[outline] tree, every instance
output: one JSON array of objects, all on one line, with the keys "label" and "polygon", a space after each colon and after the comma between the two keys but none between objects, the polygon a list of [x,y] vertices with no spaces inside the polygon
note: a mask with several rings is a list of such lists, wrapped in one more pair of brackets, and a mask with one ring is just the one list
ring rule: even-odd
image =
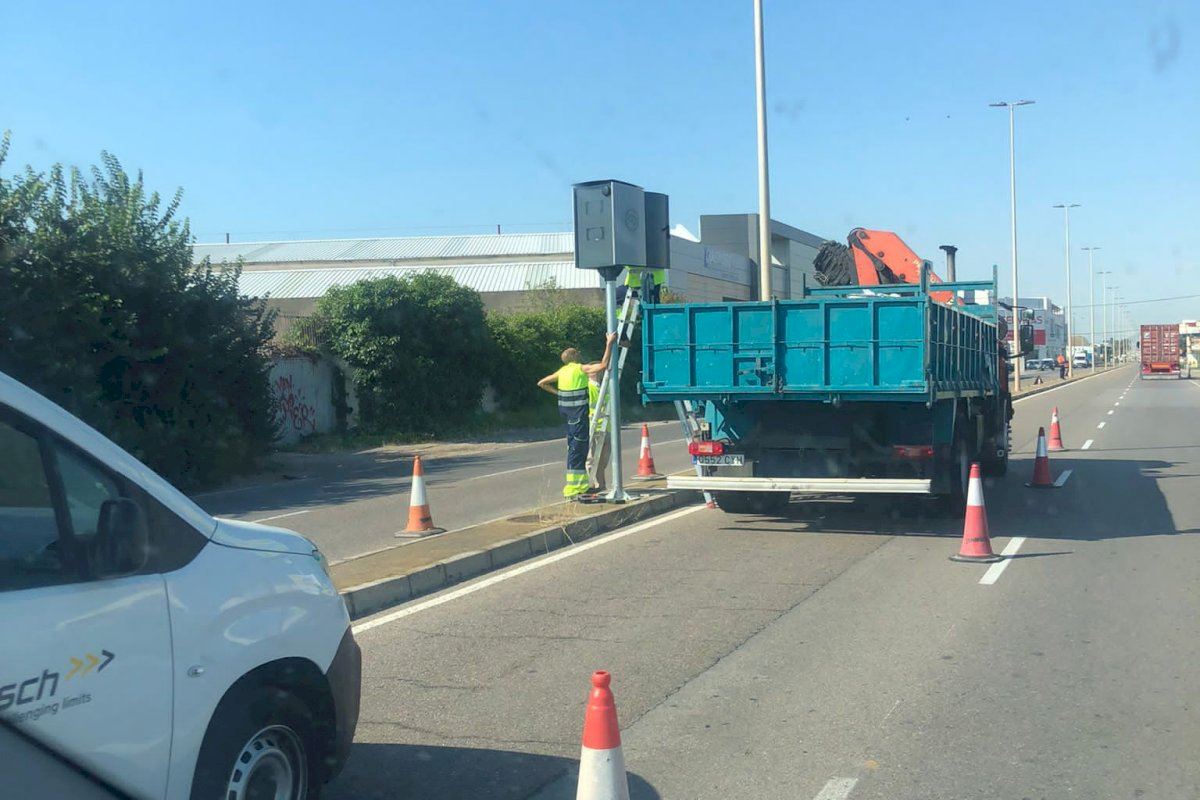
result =
[{"label": "tree", "polygon": [[402,277],[390,276],[333,288],[317,301],[317,315],[323,338],[331,350],[352,367],[364,426],[381,432],[435,432],[447,425],[460,424],[478,409],[482,391],[489,373],[491,349],[484,321],[483,303],[478,293],[447,276],[430,271]]},{"label": "tree", "polygon": [[[208,263],[193,266],[189,222],[176,218],[182,196],[179,190],[165,206],[157,193],[147,192],[141,172],[131,179],[114,156],[102,152],[100,167],[91,167],[89,178],[77,169],[54,165],[47,174],[30,169],[0,181],[0,369],[45,395],[109,436],[169,479],[186,487],[210,483],[254,463],[270,445],[275,435],[265,347],[272,335],[272,318],[262,303],[237,294],[239,267],[218,270]],[[10,137],[0,139],[0,170],[4,164]]]}]

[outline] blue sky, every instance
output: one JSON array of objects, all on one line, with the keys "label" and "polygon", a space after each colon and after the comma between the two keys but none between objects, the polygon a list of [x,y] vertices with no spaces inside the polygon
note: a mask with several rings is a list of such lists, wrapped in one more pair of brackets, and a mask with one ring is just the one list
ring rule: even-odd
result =
[{"label": "blue sky", "polygon": [[[616,0],[604,3],[441,0],[435,3],[72,3],[7,0],[0,8],[7,79],[0,95],[0,126],[14,132],[9,165],[92,164],[106,148],[165,193],[184,187],[184,207],[199,241],[340,237],[504,230],[566,230],[572,181],[619,177],[671,195],[673,220],[695,230],[700,213],[754,211],[756,204],[751,0]],[[1111,269],[1129,300],[1195,292],[1200,271],[1194,236],[1200,216],[1200,4],[1192,2],[806,2],[766,0],[773,217],[839,240],[855,225],[897,230],[920,254],[939,262],[941,242],[960,245],[960,274],[982,278],[996,262],[1009,274],[1007,112],[986,107],[992,100],[1029,97],[1038,104],[1018,110],[1018,181],[1022,294],[1065,295],[1061,214],[1052,204],[1079,201],[1072,227],[1076,305],[1088,303],[1085,244],[1098,244],[1097,269]],[[1138,320],[1200,318],[1200,301],[1132,307]]]}]

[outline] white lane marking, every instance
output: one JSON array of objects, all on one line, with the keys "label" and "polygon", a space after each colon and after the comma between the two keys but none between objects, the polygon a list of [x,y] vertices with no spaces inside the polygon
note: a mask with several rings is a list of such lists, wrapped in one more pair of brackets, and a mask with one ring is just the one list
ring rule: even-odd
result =
[{"label": "white lane marking", "polygon": [[458,483],[464,483],[481,479],[501,476],[518,472],[550,466],[561,463],[561,461],[557,460],[555,461],[542,463],[504,470],[497,472],[474,476],[455,481]]},{"label": "white lane marking", "polygon": [[1110,409],[1107,413],[1108,415],[1112,415],[1114,414],[1114,410],[1112,410]]},{"label": "white lane marking", "polygon": [[1119,400],[1115,402],[1114,401],[1114,406],[1118,406],[1120,405],[1120,401]]},{"label": "white lane marking", "polygon": [[1011,557],[1015,555],[1026,540],[1025,537],[1013,537],[1007,544],[1001,554],[1006,559],[992,564],[979,581],[979,585],[994,585],[1011,561]]},{"label": "white lane marking", "polygon": [[441,605],[540,568],[574,556],[605,544],[617,541],[631,535],[703,509],[705,505],[701,504],[682,509],[578,545],[571,546],[549,555],[496,574],[478,582],[351,626],[356,635],[368,630]]},{"label": "white lane marking", "polygon": [[247,520],[250,522],[258,523],[300,515],[310,513],[312,509],[303,510],[275,515],[257,519]]},{"label": "white lane marking", "polygon": [[1093,443],[1093,439],[1087,439],[1082,446],[1081,450],[1088,450]]},{"label": "white lane marking", "polygon": [[1098,429],[1102,429],[1105,427],[1106,423],[1102,421],[1103,422],[1098,423],[1097,427]]},{"label": "white lane marking", "polygon": [[880,722],[881,727],[889,719],[892,714],[897,709],[901,702],[901,700],[897,699],[891,708]]},{"label": "white lane marking", "polygon": [[1068,469],[1062,472],[1055,481],[1054,485],[1059,488],[1064,486],[1074,470]]},{"label": "white lane marking", "polygon": [[857,783],[858,778],[833,778],[827,782],[823,788],[816,796],[813,800],[846,800]]}]

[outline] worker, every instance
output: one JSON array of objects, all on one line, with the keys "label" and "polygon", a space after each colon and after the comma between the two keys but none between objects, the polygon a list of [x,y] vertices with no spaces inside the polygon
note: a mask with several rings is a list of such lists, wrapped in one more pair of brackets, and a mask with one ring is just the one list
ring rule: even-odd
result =
[{"label": "worker", "polygon": [[1065,356],[1060,353],[1057,357],[1057,361],[1060,373],[1060,379],[1066,379],[1067,375],[1067,364]]},{"label": "worker", "polygon": [[[660,302],[661,288],[666,279],[665,270],[645,267],[627,267],[625,279],[622,285],[617,288],[617,306],[623,305],[626,296],[631,289],[640,291],[642,302],[654,304]],[[641,292],[644,272],[650,275],[651,283],[645,292]]]},{"label": "worker", "polygon": [[566,472],[563,496],[574,500],[587,493],[589,483],[586,470],[589,431],[588,376],[602,373],[608,368],[612,347],[617,335],[614,331],[607,336],[603,358],[598,362],[582,364],[578,349],[571,347],[563,351],[560,356],[564,366],[539,381],[537,387],[557,396],[559,411],[565,422],[567,447]]},{"label": "worker", "polygon": [[589,415],[594,421],[596,432],[602,435],[595,447],[589,446],[586,464],[586,470],[589,476],[595,476],[590,485],[591,494],[598,494],[606,491],[606,473],[610,462],[611,452],[611,440],[606,434],[608,430],[607,397],[604,409],[597,410],[597,406],[601,387],[600,382],[603,372],[588,375],[588,401]]}]

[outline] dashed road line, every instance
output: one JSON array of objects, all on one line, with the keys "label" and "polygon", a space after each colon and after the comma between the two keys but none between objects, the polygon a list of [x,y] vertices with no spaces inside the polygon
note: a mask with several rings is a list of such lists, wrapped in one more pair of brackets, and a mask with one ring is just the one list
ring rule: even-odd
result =
[{"label": "dashed road line", "polygon": [[827,782],[823,788],[816,796],[813,800],[846,800],[858,781],[858,778],[833,778]]},{"label": "dashed road line", "polygon": [[246,521],[256,523],[260,523],[278,519],[310,513],[311,509],[296,511],[260,518]]},{"label": "dashed road line", "polygon": [[1054,487],[1060,488],[1064,486],[1074,470],[1068,469],[1062,472],[1054,482]]},{"label": "dashed road line", "polygon": [[1087,439],[1080,449],[1084,450],[1088,450],[1093,443],[1093,439]]},{"label": "dashed road line", "polygon": [[1108,415],[1112,415],[1114,414],[1114,410],[1112,410],[1110,409],[1107,413]]},{"label": "dashed road line", "polygon": [[1103,422],[1098,423],[1097,427],[1098,429],[1102,429],[1105,427],[1106,423],[1102,421]]},{"label": "dashed road line", "polygon": [[1013,537],[1006,545],[1001,554],[1005,560],[992,564],[979,581],[979,585],[991,585],[995,584],[1010,562],[1012,557],[1017,553],[1026,539],[1025,537]]}]

